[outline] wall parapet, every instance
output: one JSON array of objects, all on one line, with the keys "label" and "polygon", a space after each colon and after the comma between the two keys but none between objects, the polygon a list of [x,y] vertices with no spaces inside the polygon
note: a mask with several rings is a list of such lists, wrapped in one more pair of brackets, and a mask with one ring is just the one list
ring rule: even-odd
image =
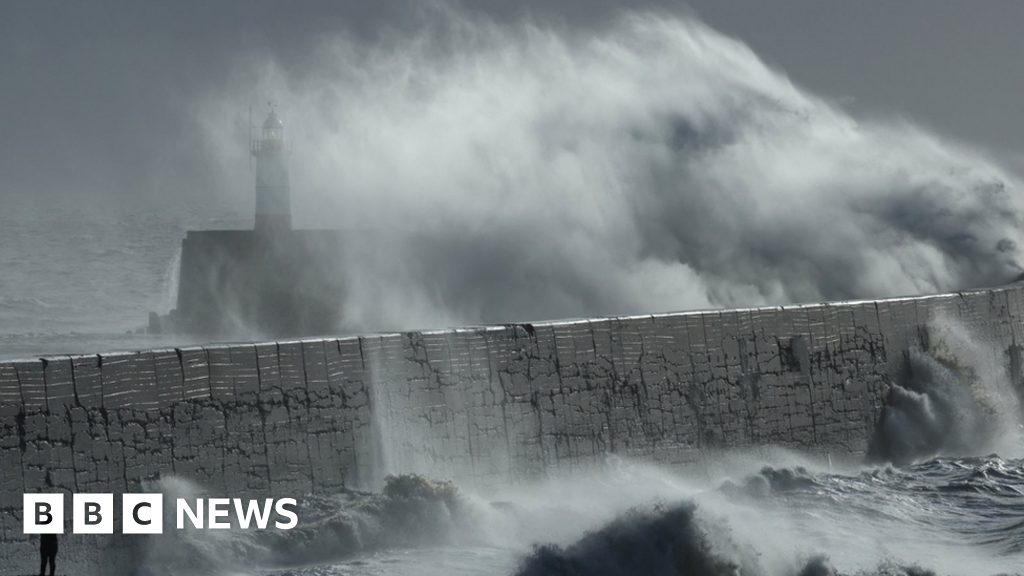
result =
[{"label": "wall parapet", "polygon": [[[327,359],[347,355],[349,362],[343,368],[352,369],[352,351],[374,342],[455,341],[468,338],[514,341],[554,333],[560,341],[556,351],[568,355],[571,343],[580,332],[634,330],[643,338],[696,352],[705,352],[726,361],[740,353],[725,341],[737,341],[746,336],[783,338],[810,337],[812,350],[827,347],[828,340],[849,336],[851,330],[884,330],[889,341],[899,346],[921,337],[913,332],[923,327],[925,320],[941,312],[968,325],[1002,320],[1005,324],[1019,316],[1021,285],[941,295],[723,310],[693,311],[649,315],[482,326],[417,332],[387,333],[338,338],[213,345],[86,355],[60,355],[0,362],[0,403],[45,409],[77,406],[85,408],[161,408],[182,400],[229,399],[241,394],[263,394],[286,387],[318,387]],[[721,347],[714,342],[724,337]]]}]

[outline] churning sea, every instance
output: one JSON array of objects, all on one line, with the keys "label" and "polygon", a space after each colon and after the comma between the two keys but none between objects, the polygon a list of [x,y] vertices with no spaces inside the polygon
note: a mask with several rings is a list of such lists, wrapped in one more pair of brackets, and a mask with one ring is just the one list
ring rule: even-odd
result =
[{"label": "churning sea", "polygon": [[[1024,461],[997,457],[932,459],[903,467],[871,466],[829,471],[828,467],[797,464],[793,457],[780,453],[773,457],[786,463],[772,467],[754,458],[731,462],[732,473],[712,477],[613,461],[585,475],[554,477],[525,486],[482,493],[445,486],[380,494],[350,493],[308,495],[300,501],[301,526],[289,531],[185,531],[152,538],[146,547],[144,574],[224,574],[276,576],[417,576],[480,575],[553,576],[778,576],[879,575],[894,576],[1024,574]],[[170,496],[192,493],[182,481],[165,480],[160,487]]]}]

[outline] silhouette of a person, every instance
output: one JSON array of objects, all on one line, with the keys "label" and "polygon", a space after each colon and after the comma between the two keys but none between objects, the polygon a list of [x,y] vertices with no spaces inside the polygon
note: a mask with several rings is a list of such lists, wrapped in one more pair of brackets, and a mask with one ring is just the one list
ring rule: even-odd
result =
[{"label": "silhouette of a person", "polygon": [[40,576],[45,576],[45,568],[48,561],[49,563],[49,576],[54,576],[55,572],[55,560],[58,550],[58,542],[56,534],[42,534],[40,540],[40,555],[41,559]]}]

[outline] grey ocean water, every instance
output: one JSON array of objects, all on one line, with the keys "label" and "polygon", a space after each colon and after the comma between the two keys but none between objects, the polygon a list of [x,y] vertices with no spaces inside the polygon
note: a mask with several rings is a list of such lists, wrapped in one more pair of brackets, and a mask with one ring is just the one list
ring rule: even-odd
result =
[{"label": "grey ocean water", "polygon": [[94,204],[60,199],[4,203],[0,210],[0,359],[35,358],[46,355],[98,353],[194,343],[196,338],[151,336],[133,333],[147,324],[149,311],[166,313],[175,306],[177,263],[186,229],[242,228],[253,225],[234,211],[176,207],[170,203],[152,202],[142,210],[136,203],[100,202]]}]

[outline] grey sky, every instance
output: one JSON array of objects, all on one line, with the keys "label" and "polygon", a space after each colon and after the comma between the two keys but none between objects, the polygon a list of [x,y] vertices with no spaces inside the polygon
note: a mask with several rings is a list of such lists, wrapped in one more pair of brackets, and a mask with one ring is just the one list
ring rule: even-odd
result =
[{"label": "grey sky", "polygon": [[[297,69],[318,39],[343,31],[372,42],[379,36],[416,26],[415,2],[389,0],[374,2],[344,0],[317,2],[4,2],[0,9],[0,108],[4,113],[4,134],[0,141],[0,196],[108,191],[145,197],[163,191],[171,180],[182,189],[201,189],[211,181],[202,149],[192,145],[199,137],[189,107],[194,98],[223,84],[240,62],[268,56]],[[1019,110],[1024,88],[1024,38],[1018,26],[1024,19],[1024,3],[1008,1],[911,0],[858,2],[717,0],[618,2],[611,0],[527,0],[517,4],[496,0],[466,0],[462,5],[503,21],[528,16],[567,27],[596,25],[622,8],[644,6],[677,13],[691,8],[711,26],[750,45],[758,55],[813,92],[834,98],[857,115],[895,115],[907,117],[938,132],[987,148],[1019,171],[1024,164],[1024,117]]]}]

